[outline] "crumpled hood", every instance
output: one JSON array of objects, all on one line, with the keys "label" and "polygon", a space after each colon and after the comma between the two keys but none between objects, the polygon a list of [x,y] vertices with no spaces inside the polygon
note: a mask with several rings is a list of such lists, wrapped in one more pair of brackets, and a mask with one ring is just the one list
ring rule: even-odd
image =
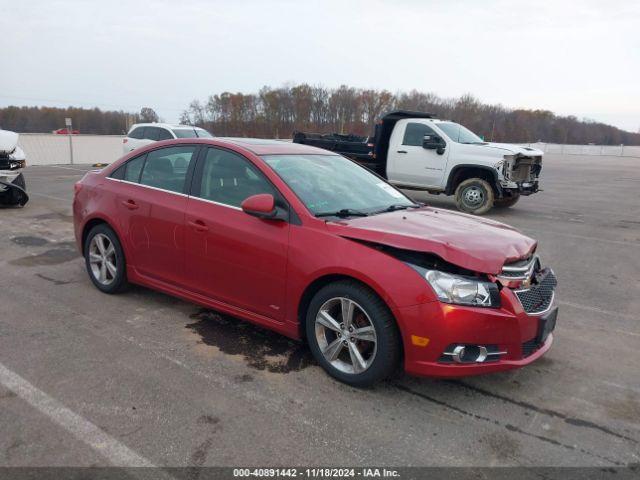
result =
[{"label": "crumpled hood", "polygon": [[524,156],[542,156],[545,154],[542,151],[534,148],[520,145],[499,143],[487,143],[487,144],[480,145],[486,148],[493,148],[507,151],[508,153],[505,152],[505,154],[520,154]]},{"label": "crumpled hood", "polygon": [[4,130],[0,130],[0,153],[11,153],[16,148],[18,141],[19,137],[17,133],[9,131]]},{"label": "crumpled hood", "polygon": [[332,233],[347,238],[376,243],[398,248],[435,254],[450,263],[469,270],[489,274],[499,274],[505,263],[509,263],[528,256],[536,249],[537,242],[507,225],[490,220],[452,211],[423,207],[419,209],[404,210],[366,217],[362,217],[327,223],[327,227]]}]

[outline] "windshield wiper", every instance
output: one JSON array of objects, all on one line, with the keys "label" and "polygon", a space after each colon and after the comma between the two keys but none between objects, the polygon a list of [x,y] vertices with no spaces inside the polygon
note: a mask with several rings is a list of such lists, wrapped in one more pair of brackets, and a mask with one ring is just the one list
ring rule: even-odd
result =
[{"label": "windshield wiper", "polygon": [[317,217],[327,217],[334,216],[342,218],[353,216],[365,217],[369,214],[360,211],[348,208],[347,208],[336,211],[328,212],[322,212],[315,215]]},{"label": "windshield wiper", "polygon": [[378,214],[387,212],[391,212],[399,210],[404,210],[410,208],[418,208],[423,205],[417,204],[406,205],[408,204],[393,204],[381,210],[373,212],[373,214]]}]

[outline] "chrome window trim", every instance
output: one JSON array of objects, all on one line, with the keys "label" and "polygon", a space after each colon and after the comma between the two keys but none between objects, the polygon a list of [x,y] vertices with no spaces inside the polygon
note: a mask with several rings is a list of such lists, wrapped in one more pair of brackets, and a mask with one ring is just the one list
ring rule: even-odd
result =
[{"label": "chrome window trim", "polygon": [[159,188],[135,182],[120,179],[116,179],[111,177],[104,177],[111,181],[127,184],[159,191],[177,195],[205,202],[232,209],[242,211],[242,208],[232,205],[226,204],[203,198],[195,196],[182,193]]},{"label": "chrome window trim", "polygon": [[104,177],[109,180],[117,182],[124,183],[136,186],[150,189],[163,192],[185,197],[189,197],[189,195],[179,192],[172,191],[164,189],[143,184],[129,181],[121,179],[117,179],[110,177]]},{"label": "chrome window trim", "polygon": [[189,198],[209,203],[228,208],[240,211],[242,211],[242,208],[231,205],[218,202],[208,199],[191,195],[189,195]]}]

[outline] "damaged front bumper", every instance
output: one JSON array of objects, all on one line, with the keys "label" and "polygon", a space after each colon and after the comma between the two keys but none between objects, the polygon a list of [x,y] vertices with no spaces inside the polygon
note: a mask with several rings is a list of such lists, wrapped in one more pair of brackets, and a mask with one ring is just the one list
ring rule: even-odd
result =
[{"label": "damaged front bumper", "polygon": [[0,170],[0,205],[16,205],[23,206],[28,202],[29,197],[26,191],[26,183],[22,172],[8,171],[4,171]]},{"label": "damaged front bumper", "polygon": [[26,189],[26,184],[23,173],[26,163],[24,152],[16,144],[10,152],[4,151],[0,151],[0,205],[16,205],[23,206],[28,202],[29,198]]},{"label": "damaged front bumper", "polygon": [[539,191],[539,178],[542,168],[542,156],[526,156],[519,154],[514,155],[505,155],[502,167],[502,177],[500,182],[502,189],[525,196],[530,195]]}]

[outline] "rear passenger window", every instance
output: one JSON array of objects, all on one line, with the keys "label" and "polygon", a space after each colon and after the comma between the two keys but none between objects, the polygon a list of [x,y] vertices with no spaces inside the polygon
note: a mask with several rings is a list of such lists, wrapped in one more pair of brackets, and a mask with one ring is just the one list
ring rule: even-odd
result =
[{"label": "rear passenger window", "polygon": [[129,133],[127,137],[135,139],[140,139],[144,138],[144,127],[138,127]]},{"label": "rear passenger window", "polygon": [[160,129],[156,127],[146,127],[145,129],[144,138],[147,139],[156,141],[159,140],[159,133]]},{"label": "rear passenger window", "polygon": [[420,123],[408,123],[405,131],[402,145],[415,146],[423,146],[423,137],[426,135],[434,135],[435,131],[427,125]]},{"label": "rear passenger window", "polygon": [[170,132],[165,129],[161,128],[158,128],[158,140],[164,140],[173,139],[173,137]]},{"label": "rear passenger window", "polygon": [[231,206],[239,207],[245,199],[255,194],[268,193],[277,198],[277,193],[275,189],[258,169],[249,161],[240,155],[224,150],[209,148],[204,161],[198,197]]},{"label": "rear passenger window", "polygon": [[145,156],[143,155],[129,161],[125,164],[125,169],[124,176],[123,180],[131,182],[138,183],[140,177],[140,173],[144,162]]},{"label": "rear passenger window", "polygon": [[185,181],[189,165],[194,158],[194,154],[197,147],[193,146],[179,146],[177,147],[170,147],[154,150],[148,153],[140,181],[141,184],[173,192],[181,193],[185,193]]}]

